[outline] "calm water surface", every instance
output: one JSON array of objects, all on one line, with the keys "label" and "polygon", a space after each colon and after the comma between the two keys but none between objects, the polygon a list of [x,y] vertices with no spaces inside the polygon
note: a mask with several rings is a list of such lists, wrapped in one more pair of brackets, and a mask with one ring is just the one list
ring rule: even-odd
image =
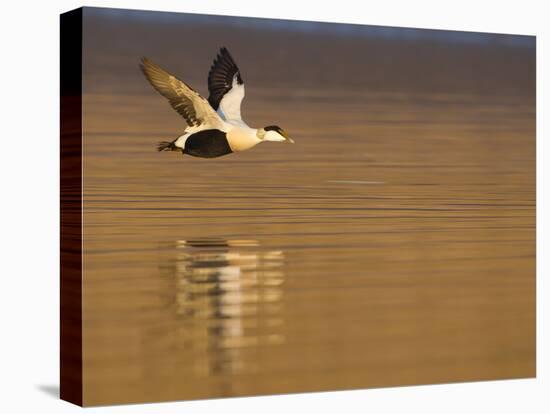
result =
[{"label": "calm water surface", "polygon": [[[246,117],[261,125],[270,123],[265,114],[285,114],[278,122],[297,140],[294,146],[267,142],[247,152],[209,161],[154,151],[156,142],[176,137],[185,124],[156,94],[116,96],[89,93],[85,97],[85,209],[84,352],[86,401],[97,404],[338,389],[533,376],[535,367],[535,179],[534,106],[526,99],[443,94],[420,95],[337,93],[316,96],[307,91],[256,90],[249,92],[265,105],[246,107]],[[301,113],[284,112],[283,96]]]}]

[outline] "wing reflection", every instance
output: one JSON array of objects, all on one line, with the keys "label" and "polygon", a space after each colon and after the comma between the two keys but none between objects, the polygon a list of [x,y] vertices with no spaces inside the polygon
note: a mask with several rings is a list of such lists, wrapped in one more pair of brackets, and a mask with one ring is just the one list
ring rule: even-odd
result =
[{"label": "wing reflection", "polygon": [[175,311],[181,322],[179,336],[182,344],[194,354],[195,373],[205,375],[220,373],[250,371],[254,370],[253,358],[244,358],[254,348],[284,343],[283,328],[283,312],[284,252],[277,250],[263,250],[256,240],[195,239],[176,241],[175,263],[173,267],[176,287]]}]

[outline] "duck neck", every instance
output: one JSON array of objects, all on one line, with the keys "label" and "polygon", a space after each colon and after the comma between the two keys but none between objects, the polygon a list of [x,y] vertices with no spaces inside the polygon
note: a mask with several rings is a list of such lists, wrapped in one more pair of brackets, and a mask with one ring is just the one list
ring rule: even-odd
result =
[{"label": "duck neck", "polygon": [[233,152],[242,151],[251,148],[261,142],[262,140],[258,134],[257,130],[251,129],[247,130],[240,128],[235,128],[226,133],[227,139],[230,146]]}]

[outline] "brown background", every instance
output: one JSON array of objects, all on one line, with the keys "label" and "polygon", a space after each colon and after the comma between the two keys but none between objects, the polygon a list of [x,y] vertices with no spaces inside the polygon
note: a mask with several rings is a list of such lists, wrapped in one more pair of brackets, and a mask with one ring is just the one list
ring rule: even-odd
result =
[{"label": "brown background", "polygon": [[[86,8],[84,12],[84,236],[83,341],[84,403],[88,405],[525,377],[535,376],[535,43],[532,37],[199,16]],[[228,47],[240,67],[248,91],[243,106],[244,119],[252,126],[279,124],[296,140],[295,146],[267,143],[246,152],[212,160],[193,159],[180,154],[155,152],[156,141],[176,138],[186,124],[145,81],[137,66],[144,54],[204,93],[209,65],[220,46]]]}]

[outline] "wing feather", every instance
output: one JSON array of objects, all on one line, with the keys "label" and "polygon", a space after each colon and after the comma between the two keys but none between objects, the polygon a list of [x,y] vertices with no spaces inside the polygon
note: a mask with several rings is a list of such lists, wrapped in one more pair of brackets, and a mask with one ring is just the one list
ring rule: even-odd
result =
[{"label": "wing feather", "polygon": [[184,82],[180,80],[157,65],[147,58],[143,58],[140,67],[146,77],[153,87],[163,96],[168,99],[170,104],[185,120],[189,126],[194,126],[207,125],[213,128],[221,128],[224,123],[205,98]]},{"label": "wing feather", "polygon": [[244,85],[240,71],[227,49],[223,46],[220,50],[213,63],[208,76],[208,80],[209,96],[208,100],[210,104],[224,119],[231,120],[241,120],[240,106],[245,94]]}]

